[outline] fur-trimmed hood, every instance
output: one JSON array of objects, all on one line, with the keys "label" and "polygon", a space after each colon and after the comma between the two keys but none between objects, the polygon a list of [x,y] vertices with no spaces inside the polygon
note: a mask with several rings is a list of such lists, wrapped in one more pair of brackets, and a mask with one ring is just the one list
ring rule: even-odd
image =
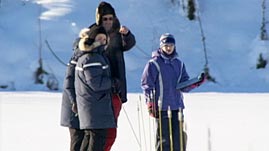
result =
[{"label": "fur-trimmed hood", "polygon": [[94,42],[90,45],[86,44],[87,39],[85,38],[81,38],[83,39],[80,39],[78,46],[79,50],[87,52],[89,52],[102,45],[101,44],[100,42]]}]

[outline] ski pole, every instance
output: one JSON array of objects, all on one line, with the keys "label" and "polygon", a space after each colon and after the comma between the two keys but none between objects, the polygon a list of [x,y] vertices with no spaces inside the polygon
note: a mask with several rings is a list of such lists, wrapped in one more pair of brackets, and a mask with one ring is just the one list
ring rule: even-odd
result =
[{"label": "ski pole", "polygon": [[[143,116],[144,118],[143,114],[143,110],[140,110],[141,114],[142,125],[143,135],[144,133],[144,138],[147,138],[146,137],[145,130],[145,125],[144,120]],[[147,143],[146,139],[145,140],[144,142],[145,144],[145,151],[147,151]],[[142,106],[141,100],[141,96],[140,99],[140,106]]]},{"label": "ski pole", "polygon": [[[138,118],[138,123],[139,137],[139,142],[143,142],[141,140],[141,134],[140,121],[140,111],[139,102],[137,102],[137,106]],[[140,150],[142,150],[142,148],[141,143],[139,144]],[[141,100],[141,96],[139,94],[139,100]]]},{"label": "ski pole", "polygon": [[150,98],[152,99],[153,105],[153,111],[154,117],[157,117],[157,111],[156,113],[157,110],[156,105],[156,101],[155,97],[156,97],[155,93],[155,89],[153,89],[150,94]]},{"label": "ski pole", "polygon": [[178,113],[179,127],[179,131],[180,143],[179,141],[180,145],[180,151],[183,151],[184,146],[183,143],[183,115],[182,110],[180,107]]},{"label": "ski pole", "polygon": [[162,136],[162,122],[161,117],[162,119],[161,112],[162,103],[160,99],[158,100],[158,104],[159,118],[159,131],[160,135],[159,133],[160,137],[160,141],[159,139],[160,145],[160,151],[163,151]]},{"label": "ski pole", "polygon": [[[157,117],[157,114],[156,101],[155,89],[154,88],[151,92],[150,97],[152,98],[153,104],[153,110],[154,112],[153,111],[154,117]],[[156,128],[156,123],[153,119],[152,121],[152,126],[155,131]],[[156,140],[156,131],[153,132],[154,135],[153,140]],[[150,147],[152,151],[152,141],[151,141],[150,142]],[[151,138],[150,136],[150,141],[151,139]]]},{"label": "ski pole", "polygon": [[212,150],[211,137],[211,130],[209,126],[208,129],[208,151],[211,151]]},{"label": "ski pole", "polygon": [[132,124],[125,109],[123,105],[123,110],[125,114],[129,124],[134,135],[138,145],[141,146],[141,143],[139,141],[135,132]]},{"label": "ski pole", "polygon": [[153,141],[154,143],[157,138],[156,136],[157,136],[156,130],[157,128],[155,119],[153,119],[149,117],[151,121],[151,124],[152,130],[155,130],[150,132],[153,134],[151,134],[152,136],[152,140],[151,138],[152,142],[151,140],[151,150],[155,150],[155,145],[153,145],[152,144],[154,144]]},{"label": "ski pole", "polygon": [[173,134],[172,129],[172,116],[170,106],[168,106],[167,115],[168,113],[168,118],[169,130],[170,144],[170,151],[173,151],[173,136],[172,132]]},{"label": "ski pole", "polygon": [[[150,143],[149,141],[150,145],[149,143],[150,148],[149,146],[150,150],[152,150],[152,144],[151,133],[150,129],[151,131],[151,125],[150,121],[151,123],[150,119],[151,119],[150,116],[151,115],[147,116],[150,117],[148,118],[149,124],[149,139]],[[150,93],[150,98],[151,96],[151,91]],[[154,108],[153,107],[153,109],[154,109]]]}]

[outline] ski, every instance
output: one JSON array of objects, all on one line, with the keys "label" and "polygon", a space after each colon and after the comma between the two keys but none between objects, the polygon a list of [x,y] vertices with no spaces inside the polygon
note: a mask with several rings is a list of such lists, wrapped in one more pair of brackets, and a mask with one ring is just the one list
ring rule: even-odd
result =
[{"label": "ski", "polygon": [[197,83],[201,82],[204,78],[204,73],[202,73],[202,74],[196,77],[191,79],[177,84],[176,89],[183,89]]}]

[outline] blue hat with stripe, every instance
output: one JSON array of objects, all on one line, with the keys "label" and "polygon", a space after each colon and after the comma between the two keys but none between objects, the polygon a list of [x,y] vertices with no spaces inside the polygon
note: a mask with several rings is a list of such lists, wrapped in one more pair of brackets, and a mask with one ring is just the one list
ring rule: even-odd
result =
[{"label": "blue hat with stripe", "polygon": [[173,35],[169,33],[164,33],[166,34],[162,34],[160,38],[160,47],[162,47],[167,44],[174,44],[175,46],[175,39]]}]

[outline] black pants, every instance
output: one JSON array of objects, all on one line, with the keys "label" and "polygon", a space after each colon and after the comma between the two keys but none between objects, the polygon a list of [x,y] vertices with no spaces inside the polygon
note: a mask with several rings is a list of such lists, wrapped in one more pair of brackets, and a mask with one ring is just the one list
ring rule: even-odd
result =
[{"label": "black pants", "polygon": [[[181,148],[182,147],[183,151],[187,150],[186,149],[187,134],[183,131],[182,144],[180,144],[181,141],[178,117],[178,110],[174,110],[176,111],[172,111],[172,117],[170,125],[169,126],[169,120],[168,116],[167,111],[162,111],[159,119],[156,119],[156,123],[157,127],[156,132],[156,147],[157,151],[161,151],[159,150],[166,151],[171,151],[169,150],[173,149],[173,151],[182,151]],[[171,125],[172,131],[171,135],[170,133],[169,127],[170,127]],[[172,144],[170,141],[170,136],[172,136]],[[161,118],[161,126],[159,123],[160,121],[159,121]],[[160,132],[160,127],[161,129],[161,135]],[[173,146],[170,145],[173,144]],[[162,147],[161,145],[162,143]]]},{"label": "black pants", "polygon": [[81,146],[81,150],[79,151],[103,151],[105,146],[107,134],[107,129],[88,129],[84,131],[85,135]]},{"label": "black pants", "polygon": [[84,130],[69,128],[70,136],[71,140],[70,147],[70,151],[80,151],[81,146],[84,136]]}]

